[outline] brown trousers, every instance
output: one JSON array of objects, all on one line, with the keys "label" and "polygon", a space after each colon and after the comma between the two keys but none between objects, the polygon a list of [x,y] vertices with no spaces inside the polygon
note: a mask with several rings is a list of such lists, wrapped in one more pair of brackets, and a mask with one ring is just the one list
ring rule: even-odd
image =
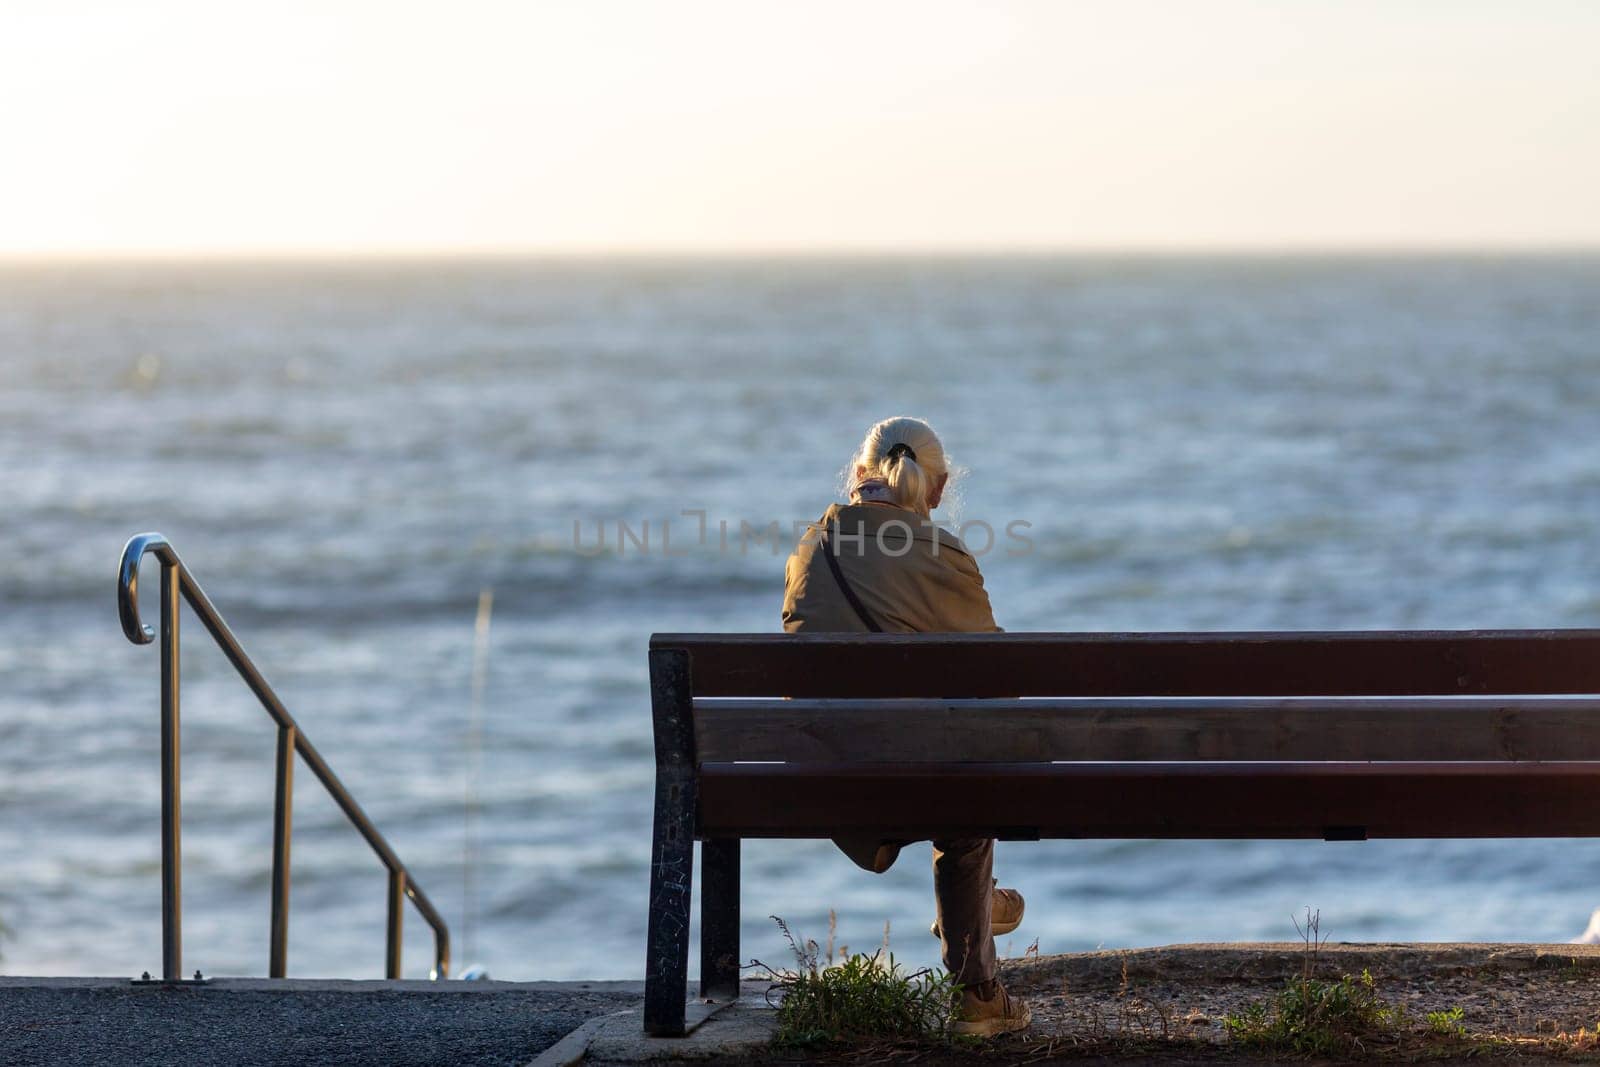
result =
[{"label": "brown trousers", "polygon": [[[990,839],[937,839],[932,842],[936,917],[940,928],[944,966],[956,980],[969,988],[995,978],[995,948],[991,931],[992,873],[994,842]],[[835,843],[856,865],[875,873],[885,872],[895,861],[901,847],[911,842],[884,842],[876,840],[835,839]]]}]

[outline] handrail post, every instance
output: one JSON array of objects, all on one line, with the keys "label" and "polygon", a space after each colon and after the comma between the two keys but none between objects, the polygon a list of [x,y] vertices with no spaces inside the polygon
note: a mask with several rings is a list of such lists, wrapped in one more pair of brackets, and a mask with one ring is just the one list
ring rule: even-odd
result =
[{"label": "handrail post", "polygon": [[403,918],[406,887],[406,875],[404,869],[390,869],[389,877],[386,966],[386,978],[399,979],[401,975]]},{"label": "handrail post", "polygon": [[176,983],[182,979],[181,913],[181,838],[179,699],[180,675],[179,643],[180,567],[163,559],[161,563],[161,711],[163,980]]},{"label": "handrail post", "polygon": [[270,978],[283,978],[286,974],[290,881],[290,854],[293,790],[293,778],[296,732],[295,727],[284,725],[278,729],[274,821],[269,972]]}]

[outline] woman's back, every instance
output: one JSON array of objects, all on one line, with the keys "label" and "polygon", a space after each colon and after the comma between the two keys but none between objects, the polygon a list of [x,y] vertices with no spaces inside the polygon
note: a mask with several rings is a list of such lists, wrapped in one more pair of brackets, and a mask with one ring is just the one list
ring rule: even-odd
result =
[{"label": "woman's back", "polygon": [[[788,559],[782,625],[787,632],[861,632],[873,629],[868,619],[884,632],[982,632],[998,630],[978,567],[959,539],[921,514],[889,504],[865,502],[830,506]],[[850,602],[847,588],[853,593],[866,617]],[[825,552],[832,551],[837,574],[829,563]]]}]

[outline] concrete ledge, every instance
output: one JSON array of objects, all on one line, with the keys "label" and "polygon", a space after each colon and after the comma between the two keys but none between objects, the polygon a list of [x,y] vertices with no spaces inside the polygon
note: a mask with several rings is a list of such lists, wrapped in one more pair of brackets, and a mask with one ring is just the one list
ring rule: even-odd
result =
[{"label": "concrete ledge", "polygon": [[[682,1038],[653,1038],[643,1034],[642,1008],[601,1019],[588,1039],[582,1063],[599,1067],[666,1061],[686,1061],[757,1058],[763,1054],[776,1032],[776,1012],[759,996],[744,996],[737,1002],[718,1011]],[[536,1061],[536,1067],[569,1067],[573,1059],[561,1063]]]}]

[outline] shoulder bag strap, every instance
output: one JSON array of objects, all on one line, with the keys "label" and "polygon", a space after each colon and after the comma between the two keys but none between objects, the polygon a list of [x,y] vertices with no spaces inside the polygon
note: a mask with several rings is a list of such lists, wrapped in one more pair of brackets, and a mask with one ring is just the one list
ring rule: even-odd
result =
[{"label": "shoulder bag strap", "polygon": [[832,544],[828,537],[825,526],[819,539],[819,549],[824,554],[831,572],[846,600],[870,632],[880,633],[884,631],[858,597],[844,576]]}]

